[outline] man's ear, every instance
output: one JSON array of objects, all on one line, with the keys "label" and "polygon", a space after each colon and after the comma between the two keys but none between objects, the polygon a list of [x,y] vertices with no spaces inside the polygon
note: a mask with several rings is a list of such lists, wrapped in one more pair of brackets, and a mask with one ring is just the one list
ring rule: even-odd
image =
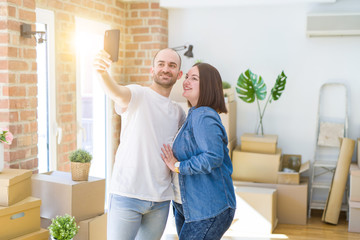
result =
[{"label": "man's ear", "polygon": [[154,72],[154,68],[152,66],[150,69],[150,73],[153,74]]},{"label": "man's ear", "polygon": [[183,73],[182,71],[179,71],[177,78],[178,81],[181,77],[182,77]]}]

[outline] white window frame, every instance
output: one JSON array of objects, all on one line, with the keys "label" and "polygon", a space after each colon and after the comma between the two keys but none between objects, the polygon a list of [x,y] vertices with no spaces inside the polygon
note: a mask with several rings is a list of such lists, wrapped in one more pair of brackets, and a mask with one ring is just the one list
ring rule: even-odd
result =
[{"label": "white window frame", "polygon": [[[106,194],[108,187],[111,176],[113,164],[113,160],[114,156],[112,146],[113,146],[112,116],[113,108],[113,104],[110,98],[106,95],[106,113],[107,111],[106,120],[106,139],[102,140],[107,142],[106,147],[106,167],[105,171],[106,183]],[[83,130],[80,128],[81,124],[81,117],[82,112],[81,103],[81,80],[80,71],[76,71],[76,84],[77,112],[76,114],[78,130],[77,133],[77,148],[79,148],[82,141],[83,134]],[[75,17],[76,25],[80,22],[88,22],[87,25],[91,27],[92,31],[96,32],[105,31],[101,34],[104,34],[106,30],[110,29],[110,26],[100,22],[96,22],[79,17]],[[80,64],[77,59],[77,65],[76,69],[79,69]],[[104,91],[100,89],[99,91]]]},{"label": "white window frame", "polygon": [[47,34],[46,38],[48,49],[48,85],[49,99],[48,97],[49,108],[48,110],[49,116],[49,170],[52,171],[57,170],[57,139],[59,144],[61,141],[61,134],[59,134],[58,140],[57,137],[58,133],[61,133],[61,128],[58,127],[56,120],[56,111],[57,107],[56,98],[56,80],[55,57],[55,20],[53,11],[37,8],[36,9],[36,22],[48,25],[47,26]]}]

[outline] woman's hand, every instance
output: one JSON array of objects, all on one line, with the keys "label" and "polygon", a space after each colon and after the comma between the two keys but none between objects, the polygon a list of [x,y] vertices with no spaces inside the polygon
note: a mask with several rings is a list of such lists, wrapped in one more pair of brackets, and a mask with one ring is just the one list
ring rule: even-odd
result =
[{"label": "woman's hand", "polygon": [[96,71],[101,74],[108,71],[112,62],[110,58],[110,56],[106,51],[102,50],[95,56],[94,60],[93,65]]},{"label": "woman's hand", "polygon": [[177,160],[174,156],[171,148],[169,144],[165,145],[166,144],[163,144],[163,148],[161,149],[163,153],[161,156],[163,160],[170,170],[175,172],[175,164],[177,161]]}]

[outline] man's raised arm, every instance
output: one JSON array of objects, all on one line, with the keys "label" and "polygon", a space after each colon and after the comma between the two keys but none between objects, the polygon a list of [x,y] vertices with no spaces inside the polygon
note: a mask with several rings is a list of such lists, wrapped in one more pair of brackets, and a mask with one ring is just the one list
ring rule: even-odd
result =
[{"label": "man's raised arm", "polygon": [[108,72],[109,69],[112,62],[109,57],[111,56],[103,50],[101,50],[96,56],[94,60],[94,66],[99,76],[99,81],[103,88],[106,94],[116,103],[122,108],[126,108],[130,101],[131,97],[131,93],[128,87],[117,84]]}]

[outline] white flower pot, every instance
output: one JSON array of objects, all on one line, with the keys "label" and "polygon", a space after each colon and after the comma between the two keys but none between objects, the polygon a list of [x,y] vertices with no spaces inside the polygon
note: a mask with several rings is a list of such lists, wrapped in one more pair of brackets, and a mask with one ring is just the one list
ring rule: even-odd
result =
[{"label": "white flower pot", "polygon": [[[52,236],[50,236],[51,238],[51,240],[58,240]],[[72,240],[74,239],[69,239]]]}]

